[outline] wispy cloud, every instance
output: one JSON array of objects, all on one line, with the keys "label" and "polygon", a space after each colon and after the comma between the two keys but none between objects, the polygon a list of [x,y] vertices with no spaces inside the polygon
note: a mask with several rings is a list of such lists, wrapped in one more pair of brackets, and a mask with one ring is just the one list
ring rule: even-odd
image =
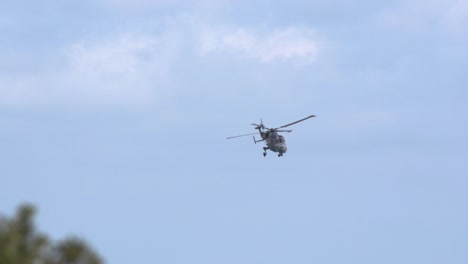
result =
[{"label": "wispy cloud", "polygon": [[[124,34],[120,34],[97,39],[82,40],[63,49],[59,57],[60,65],[54,65],[52,70],[44,72],[26,73],[18,77],[6,76],[0,78],[0,103],[8,105],[61,104],[94,104],[108,103],[112,104],[129,103],[141,104],[164,96],[167,91],[164,87],[170,80],[170,69],[173,58],[177,53],[178,40],[176,35],[167,34],[159,36]],[[51,68],[50,64],[45,66]]]},{"label": "wispy cloud", "polygon": [[400,30],[416,32],[421,31],[427,31],[432,32],[436,30],[442,30],[451,34],[464,36],[467,32],[468,14],[468,1],[450,0],[445,1],[441,0],[430,0],[426,1],[422,0],[408,0],[402,2],[402,4],[386,11],[380,17],[380,21],[384,26]]},{"label": "wispy cloud", "polygon": [[82,42],[74,45],[67,51],[68,69],[64,76],[69,80],[74,80],[74,83],[79,84],[79,90],[94,94],[99,97],[108,97],[117,101],[134,99],[138,101],[148,99],[153,96],[158,96],[158,92],[162,91],[160,87],[169,81],[169,75],[172,60],[172,56],[176,56],[177,50],[177,37],[167,35],[156,37],[147,35],[139,36],[124,34],[93,43]]},{"label": "wispy cloud", "polygon": [[202,31],[200,41],[200,54],[206,56],[212,53],[219,53],[224,52],[242,56],[244,57],[256,59],[262,62],[271,62],[277,60],[299,60],[303,62],[314,62],[317,58],[319,47],[319,42],[312,30],[291,27],[284,29],[280,29],[265,33],[257,33],[244,29],[218,29],[205,27]]},{"label": "wispy cloud", "polygon": [[252,59],[263,63],[286,62],[310,63],[316,61],[320,47],[313,30],[293,27],[278,29],[269,29],[259,32],[248,28],[232,29],[215,29],[185,17],[176,23],[169,26],[158,33],[148,31],[140,33],[119,33],[83,38],[63,47],[50,61],[38,62],[45,70],[21,72],[17,75],[0,75],[0,104],[16,106],[53,105],[144,105],[167,101],[176,96],[180,89],[186,89],[177,86],[177,77],[181,75],[175,71],[179,62],[186,64],[203,56],[226,55],[230,58],[245,58],[247,63]]},{"label": "wispy cloud", "polygon": [[127,0],[98,0],[108,6],[114,7],[125,8],[131,8],[135,7],[138,8],[151,6],[155,7],[168,6],[174,5],[182,1],[178,0]]}]

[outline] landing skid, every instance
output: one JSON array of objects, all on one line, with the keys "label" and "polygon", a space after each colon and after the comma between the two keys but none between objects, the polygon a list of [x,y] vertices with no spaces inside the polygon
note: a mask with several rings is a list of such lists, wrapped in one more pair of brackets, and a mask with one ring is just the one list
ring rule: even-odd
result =
[{"label": "landing skid", "polygon": [[[283,155],[284,154],[280,153],[279,152],[278,157],[282,157]],[[267,154],[266,150],[264,153],[263,151],[263,153],[264,158]]]},{"label": "landing skid", "polygon": [[[264,158],[267,154],[267,150],[270,148],[266,147],[263,147],[264,152],[263,153]],[[283,155],[283,153],[278,153],[278,157],[282,157]]]}]

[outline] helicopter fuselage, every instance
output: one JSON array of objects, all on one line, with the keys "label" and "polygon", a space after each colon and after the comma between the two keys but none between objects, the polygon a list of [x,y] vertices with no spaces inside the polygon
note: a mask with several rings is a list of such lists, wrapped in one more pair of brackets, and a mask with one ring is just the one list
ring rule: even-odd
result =
[{"label": "helicopter fuselage", "polygon": [[265,132],[261,132],[261,136],[264,141],[266,142],[267,148],[268,149],[274,152],[278,152],[278,153],[282,154],[287,152],[287,146],[284,137],[276,132],[272,132],[269,131]]},{"label": "helicopter fuselage", "polygon": [[257,128],[262,139],[260,140],[256,140],[254,135],[253,139],[255,143],[262,141],[266,141],[265,142],[267,146],[263,148],[264,152],[263,155],[266,156],[266,151],[269,150],[274,151],[272,152],[277,152],[279,157],[283,156],[284,155],[282,154],[287,152],[287,148],[285,140],[283,136],[279,134],[278,134],[276,129],[270,129],[262,130],[262,127],[257,127]]}]

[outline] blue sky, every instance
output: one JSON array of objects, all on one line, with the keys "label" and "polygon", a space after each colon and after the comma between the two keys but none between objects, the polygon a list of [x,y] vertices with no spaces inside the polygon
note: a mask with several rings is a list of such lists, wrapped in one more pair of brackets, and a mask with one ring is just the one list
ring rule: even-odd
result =
[{"label": "blue sky", "polygon": [[[38,205],[37,226],[57,240],[73,233],[87,240],[110,263],[468,263],[468,166],[468,93],[468,3],[454,0],[408,1],[244,1],[112,0],[60,2],[46,1],[5,1],[0,11],[0,138],[1,212],[12,214],[19,203],[27,201]],[[263,158],[261,144],[254,145],[250,137],[226,141],[227,136],[254,132],[250,124],[262,118],[267,126],[277,127],[312,114],[318,117],[296,125],[286,137],[288,152],[280,159],[272,153]]]}]

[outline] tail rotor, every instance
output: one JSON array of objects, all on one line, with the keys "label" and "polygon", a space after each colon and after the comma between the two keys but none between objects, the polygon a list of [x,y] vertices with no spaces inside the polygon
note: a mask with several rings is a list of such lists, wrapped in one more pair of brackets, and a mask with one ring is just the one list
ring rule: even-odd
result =
[{"label": "tail rotor", "polygon": [[261,122],[260,124],[252,123],[251,125],[255,126],[255,129],[260,129],[258,130],[264,129],[266,128],[263,123],[263,121],[261,118]]}]

